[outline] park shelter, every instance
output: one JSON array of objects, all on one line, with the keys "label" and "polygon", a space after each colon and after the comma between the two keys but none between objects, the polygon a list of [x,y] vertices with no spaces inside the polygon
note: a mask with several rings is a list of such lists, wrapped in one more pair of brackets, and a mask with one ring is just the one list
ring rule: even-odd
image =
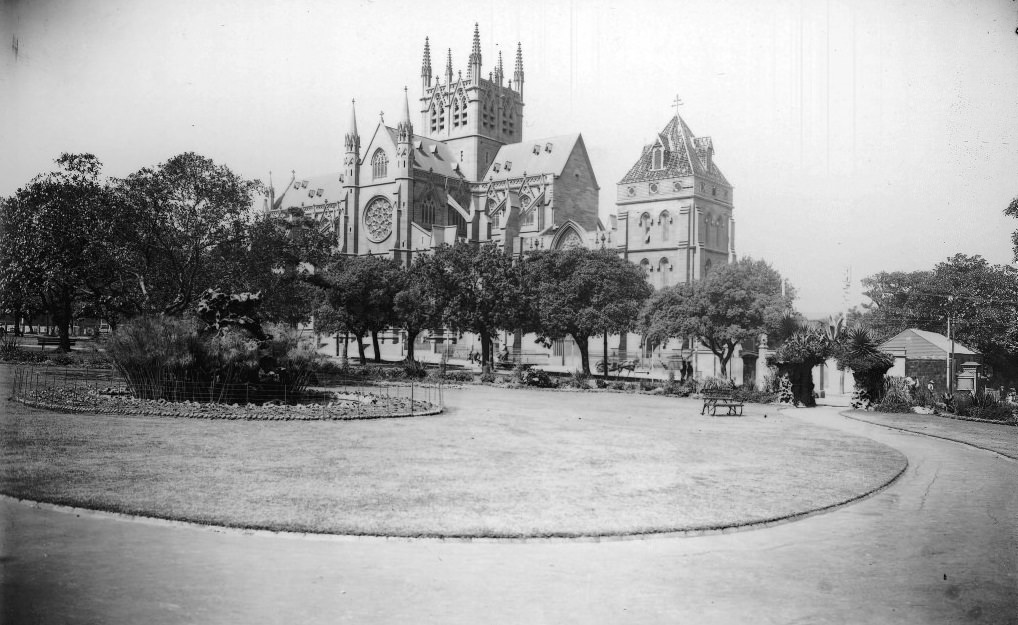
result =
[{"label": "park shelter", "polygon": [[[934,332],[910,328],[885,341],[879,346],[880,350],[895,357],[895,363],[887,375],[916,378],[924,386],[932,379],[936,393],[946,392],[947,361],[952,349],[950,339],[944,335]],[[953,375],[961,372],[960,364],[968,362],[982,363],[982,354],[955,340],[954,345]]]}]

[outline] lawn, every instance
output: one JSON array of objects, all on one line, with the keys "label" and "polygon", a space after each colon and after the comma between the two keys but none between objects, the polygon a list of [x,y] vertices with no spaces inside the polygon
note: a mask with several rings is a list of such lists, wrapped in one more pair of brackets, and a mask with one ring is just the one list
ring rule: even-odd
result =
[{"label": "lawn", "polygon": [[854,410],[844,413],[853,418],[880,425],[884,425],[910,431],[962,442],[993,451],[1014,459],[1018,459],[1018,428],[1010,425],[962,420],[934,415],[923,415],[911,413],[886,413]]},{"label": "lawn", "polygon": [[747,406],[745,418],[700,417],[698,401],[646,395],[468,388],[446,390],[447,413],[429,417],[370,421],[326,422],[197,421],[188,419],[63,414],[39,411],[6,400],[0,424],[0,492],[14,496],[100,509],[229,526],[330,533],[417,536],[555,536],[604,535],[718,527],[770,519],[843,502],[887,482],[906,466],[902,454],[867,439],[848,436],[777,413],[773,406]]}]

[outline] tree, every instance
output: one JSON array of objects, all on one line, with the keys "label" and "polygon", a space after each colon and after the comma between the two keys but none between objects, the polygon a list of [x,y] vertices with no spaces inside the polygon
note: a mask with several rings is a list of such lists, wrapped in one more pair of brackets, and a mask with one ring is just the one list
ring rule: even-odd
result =
[{"label": "tree", "polygon": [[516,330],[525,327],[530,309],[522,278],[522,268],[514,266],[513,258],[492,244],[473,245],[459,242],[455,246],[442,245],[433,252],[436,264],[434,285],[438,299],[442,304],[442,322],[455,332],[472,332],[480,336],[482,347],[482,361],[487,368],[493,364],[492,340],[498,330]]},{"label": "tree", "polygon": [[440,265],[433,255],[419,255],[410,266],[402,269],[398,275],[398,291],[393,298],[393,313],[394,323],[404,331],[406,336],[407,358],[411,363],[415,359],[414,344],[418,335],[424,330],[441,326],[442,307],[436,287]]},{"label": "tree", "polygon": [[835,345],[841,338],[838,325],[830,326],[806,321],[797,315],[786,315],[776,329],[772,331],[780,345],[776,349],[773,358],[780,373],[789,375],[795,403],[810,407],[816,406],[812,375],[813,368],[826,362],[835,352]]},{"label": "tree", "polygon": [[543,342],[561,339],[568,335],[573,338],[580,352],[583,372],[590,375],[588,341],[592,336],[603,335],[606,343],[608,334],[620,334],[636,329],[641,308],[654,289],[647,283],[642,269],[610,252],[576,248],[568,250],[557,250],[538,252],[525,258],[526,275],[533,291],[534,329]]},{"label": "tree", "polygon": [[[1018,197],[1015,197],[1010,203],[1008,207],[1003,211],[1005,215],[1018,218]],[[1018,262],[1018,229],[1011,236],[1014,254],[1013,262]]]},{"label": "tree", "polygon": [[856,327],[847,331],[833,347],[833,352],[838,361],[839,369],[851,369],[856,388],[864,393],[870,401],[877,403],[881,400],[883,393],[884,374],[894,365],[894,358],[889,354],[882,352],[878,349],[879,344],[865,328]]},{"label": "tree", "polygon": [[718,357],[721,367],[721,375],[726,377],[728,364],[740,342],[753,340],[761,334],[776,327],[785,313],[791,309],[794,292],[791,288],[782,296],[782,277],[766,261],[744,258],[718,269],[699,282],[681,284],[656,292],[643,312],[643,328],[645,337],[653,343],[660,344],[671,338],[695,337]]},{"label": "tree", "polygon": [[58,171],[40,175],[3,202],[0,218],[0,230],[3,238],[0,247],[0,290],[13,309],[24,309],[34,295],[39,298],[58,329],[61,349],[70,350],[69,330],[76,308],[86,302],[98,303],[116,289],[118,255],[113,233],[124,223],[118,219],[118,206],[108,185],[101,177],[102,164],[92,154],[63,154],[57,161]]},{"label": "tree", "polygon": [[266,215],[258,216],[245,226],[245,237],[238,242],[238,248],[228,254],[224,262],[229,262],[231,270],[227,280],[233,292],[261,293],[260,315],[265,321],[285,323],[293,328],[310,320],[312,313],[318,302],[319,290],[308,283],[308,276],[329,260],[334,236],[319,228],[314,221],[296,213],[288,218]]},{"label": "tree", "polygon": [[316,314],[316,329],[328,333],[344,330],[350,332],[357,339],[360,364],[367,364],[364,341],[367,336],[372,336],[375,353],[375,361],[380,363],[380,353],[377,334],[393,321],[393,299],[398,289],[398,267],[393,260],[372,256],[338,257],[310,279],[324,290],[324,304]]},{"label": "tree", "polygon": [[244,249],[247,223],[253,195],[261,183],[246,180],[208,158],[189,152],[171,158],[154,169],[144,168],[122,181],[121,191],[135,227],[122,233],[130,253],[124,260],[124,268],[132,278],[135,287],[136,305],[140,312],[157,312],[178,315],[191,308],[199,294],[211,287],[229,288],[225,281],[231,269],[229,255]]}]

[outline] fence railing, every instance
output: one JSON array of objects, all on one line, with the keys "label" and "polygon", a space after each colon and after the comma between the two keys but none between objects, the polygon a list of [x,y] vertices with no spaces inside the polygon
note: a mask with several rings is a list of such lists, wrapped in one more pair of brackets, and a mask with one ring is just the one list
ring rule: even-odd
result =
[{"label": "fence railing", "polygon": [[186,380],[163,379],[154,381],[149,385],[135,381],[130,383],[116,370],[105,368],[30,366],[19,366],[13,370],[13,399],[33,403],[52,403],[51,399],[62,397],[74,398],[75,405],[81,410],[80,398],[87,396],[113,398],[162,399],[164,405],[187,401],[200,404],[227,404],[269,406],[280,413],[311,407],[327,408],[344,402],[356,410],[382,417],[387,412],[403,414],[430,412],[444,406],[442,384],[415,380],[381,380],[354,378],[333,374],[316,374],[310,378],[304,391],[297,393],[288,392],[288,385],[262,382],[257,384],[235,383],[210,383],[200,386]]}]

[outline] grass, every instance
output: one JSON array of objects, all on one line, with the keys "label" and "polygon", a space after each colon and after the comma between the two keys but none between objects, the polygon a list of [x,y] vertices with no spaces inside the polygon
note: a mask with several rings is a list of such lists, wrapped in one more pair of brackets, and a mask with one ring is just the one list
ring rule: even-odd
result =
[{"label": "grass", "polygon": [[1011,425],[969,421],[932,415],[922,415],[914,413],[885,413],[861,411],[856,410],[847,414],[857,419],[876,424],[885,425],[919,433],[955,440],[993,451],[1014,459],[1018,459],[1018,428]]},{"label": "grass", "polygon": [[905,466],[901,454],[867,439],[851,437],[778,414],[769,406],[747,406],[747,418],[701,418],[697,401],[662,397],[607,394],[568,394],[472,387],[445,392],[449,412],[434,417],[360,422],[289,422],[199,421],[145,417],[73,415],[40,412],[6,401],[0,427],[0,492],[24,498],[220,525],[314,532],[416,536],[554,536],[599,535],[717,527],[784,516],[845,501],[886,482]]}]

